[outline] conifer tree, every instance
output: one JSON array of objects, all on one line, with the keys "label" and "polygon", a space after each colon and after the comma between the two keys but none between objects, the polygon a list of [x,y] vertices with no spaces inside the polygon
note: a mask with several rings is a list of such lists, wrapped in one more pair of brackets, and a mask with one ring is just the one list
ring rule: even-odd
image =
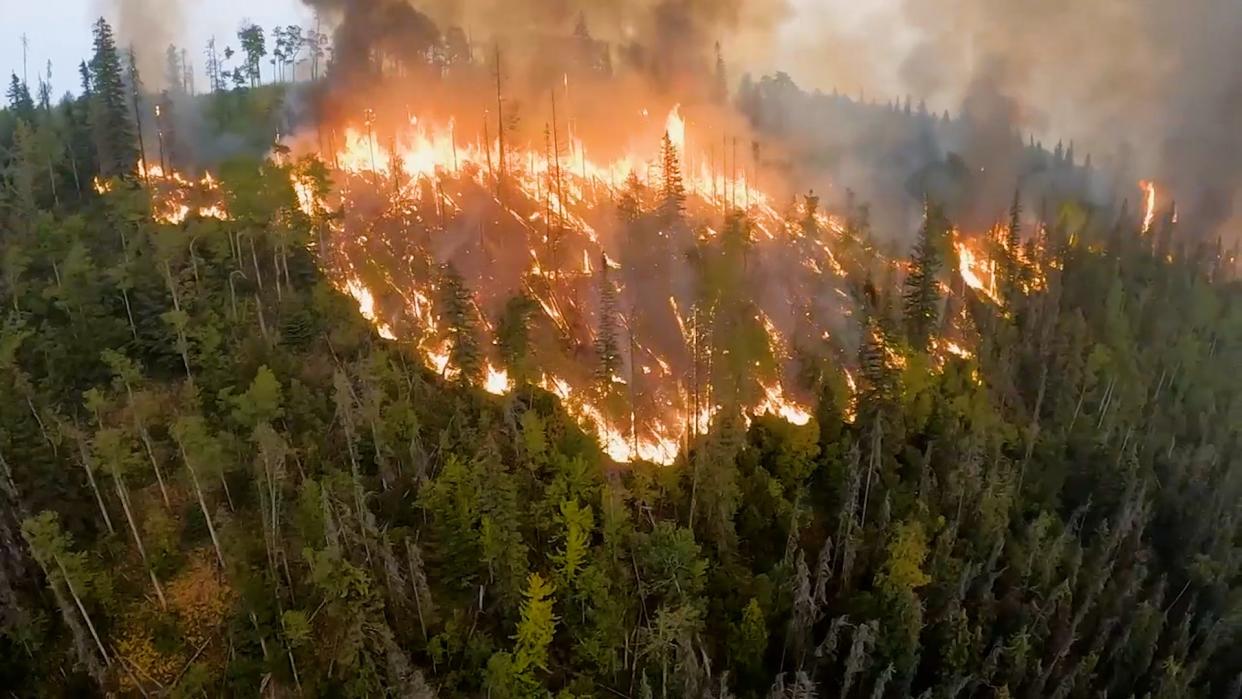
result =
[{"label": "conifer tree", "polygon": [[864,423],[869,423],[882,414],[895,392],[895,378],[889,363],[888,339],[879,298],[872,282],[869,278],[865,284],[861,323],[863,335],[859,346],[859,363],[862,380],[859,387],[858,397],[859,413]]},{"label": "conifer tree", "polygon": [[501,359],[513,380],[519,385],[530,381],[533,373],[530,328],[531,317],[538,308],[537,302],[528,295],[520,294],[509,299],[497,325],[495,342]]},{"label": "conifer tree", "polygon": [[100,172],[105,176],[128,176],[135,172],[139,154],[135,144],[135,133],[130,119],[120,57],[110,25],[102,18],[94,25],[94,55],[90,64],[91,106],[91,121]]},{"label": "conifer tree", "polygon": [[905,281],[903,298],[907,337],[911,345],[919,351],[926,351],[932,334],[938,322],[940,298],[938,276],[941,269],[943,238],[947,229],[940,207],[929,203],[925,207],[925,217],[911,261],[911,269]]},{"label": "conifer tree", "polygon": [[619,346],[618,309],[617,290],[610,277],[610,271],[606,255],[601,255],[599,325],[595,344],[596,356],[598,362],[596,377],[603,391],[607,392],[615,375],[619,375],[622,368],[622,358]]},{"label": "conifer tree", "polygon": [[184,67],[182,63],[181,53],[174,44],[169,44],[165,52],[165,83],[169,91],[182,91],[184,87]]},{"label": "conifer tree", "polygon": [[9,106],[18,118],[24,120],[33,125],[35,106],[26,83],[13,73],[6,94]]},{"label": "conifer tree", "polygon": [[482,363],[473,298],[464,281],[453,265],[449,264],[445,267],[442,275],[440,292],[441,314],[447,328],[449,347],[449,366],[458,371],[460,381],[476,384],[482,373]]},{"label": "conifer tree", "polygon": [[1020,195],[1020,190],[1015,190],[1013,199],[1009,212],[1009,221],[1004,231],[1003,250],[1001,256],[1003,290],[1006,300],[1012,300],[1018,291],[1022,275],[1021,260],[1021,221],[1022,209]]},{"label": "conifer tree", "polygon": [[83,93],[83,97],[90,98],[93,92],[90,67],[87,62],[84,60],[79,63],[78,69],[80,85]]},{"label": "conifer tree", "polygon": [[685,212],[686,194],[680,163],[680,156],[667,131],[662,140],[660,156],[661,162],[661,183],[659,213],[666,224],[679,221]]}]

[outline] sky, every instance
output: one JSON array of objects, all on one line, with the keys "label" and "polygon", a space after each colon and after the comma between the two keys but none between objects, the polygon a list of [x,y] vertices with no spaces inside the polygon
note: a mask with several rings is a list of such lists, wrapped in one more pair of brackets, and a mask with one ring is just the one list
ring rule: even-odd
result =
[{"label": "sky", "polygon": [[[300,24],[307,27],[313,20],[299,0],[216,0],[188,3],[174,3],[167,0],[0,0],[0,76],[7,85],[9,73],[22,74],[23,52],[21,36],[25,34],[28,40],[28,80],[33,90],[51,60],[53,96],[78,89],[77,64],[89,55],[91,48],[91,24],[101,16],[108,18],[126,45],[132,41],[140,48],[157,43],[150,55],[141,58],[148,66],[144,71],[145,83],[157,81],[159,71],[149,66],[162,66],[164,48],[170,41],[188,50],[196,72],[196,82],[200,87],[205,84],[203,51],[208,40],[215,35],[219,48],[229,44],[236,48],[236,31],[243,23],[254,22],[268,29],[277,25]],[[179,13],[167,11],[173,5],[186,6]],[[128,13],[122,12],[122,5],[130,8]]]}]

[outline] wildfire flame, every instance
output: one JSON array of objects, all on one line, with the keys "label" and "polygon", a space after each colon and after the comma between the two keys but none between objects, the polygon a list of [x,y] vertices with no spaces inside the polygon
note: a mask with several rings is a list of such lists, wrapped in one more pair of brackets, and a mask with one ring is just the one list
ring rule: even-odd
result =
[{"label": "wildfire flame", "polygon": [[676,152],[680,155],[684,155],[686,144],[686,123],[680,112],[680,105],[675,105],[669,114],[666,120],[666,132]]},{"label": "wildfire flame", "polygon": [[[149,165],[143,160],[139,160],[138,166],[139,174],[148,185],[152,198],[152,215],[154,219],[165,224],[176,225],[184,223],[193,212],[200,217],[227,221],[231,219],[217,183],[210,173],[206,173],[198,180],[192,180],[176,170],[165,171],[161,165]],[[111,187],[105,183],[96,183],[96,190],[103,194]]]},{"label": "wildfire flame", "polygon": [[1157,196],[1157,188],[1154,181],[1144,180],[1139,183],[1140,190],[1142,188],[1144,195],[1144,209],[1145,211],[1142,228],[1142,232],[1146,234],[1150,232],[1153,226],[1156,212]]},{"label": "wildfire flame", "polygon": [[980,252],[972,248],[971,244],[960,237],[953,243],[959,259],[959,272],[964,282],[971,288],[981,293],[995,303],[1000,304],[1000,300],[996,287],[996,265],[994,261],[986,259]]},{"label": "wildfire flame", "polygon": [[[594,304],[603,270],[618,270],[617,283],[624,284],[627,267],[608,234],[616,225],[615,203],[632,172],[648,192],[658,191],[661,182],[654,135],[648,150],[630,149],[607,161],[596,161],[578,136],[547,129],[547,143],[522,145],[509,138],[502,152],[498,139],[463,138],[454,125],[421,115],[406,115],[395,134],[377,135],[379,121],[370,112],[360,125],[343,128],[340,149],[328,159],[342,175],[331,202],[320,200],[312,183],[294,174],[291,182],[300,209],[326,227],[325,271],[358,302],[360,312],[389,340],[416,327],[412,340],[431,369],[446,377],[454,372],[448,343],[433,303],[439,266],[419,259],[480,255],[487,261],[469,278],[481,318],[512,294],[496,277],[514,260],[496,263],[497,247],[525,238],[520,286],[561,341],[580,348],[539,360],[543,373],[536,385],[560,398],[567,411],[597,436],[605,452],[615,461],[672,464],[696,435],[705,434],[719,407],[709,396],[710,377],[690,359],[690,347],[708,341],[685,291],[679,291],[654,313],[673,323],[676,346],[654,335],[641,309],[622,310],[621,368],[603,379],[577,361],[598,339],[601,310]],[[747,180],[754,175],[737,166],[728,174],[704,156],[687,166],[687,121],[678,105],[664,119],[664,131],[682,164],[690,217],[709,218],[733,210],[746,210],[752,246],[786,246],[821,279],[845,275],[829,244],[844,232],[842,224],[824,213],[815,213],[820,236],[807,235],[801,225],[792,225],[771,205],[771,196]],[[779,377],[764,376],[743,415],[777,415],[799,426],[810,422],[812,414]],[[793,297],[769,300],[755,314],[777,359],[785,363],[792,345],[774,316],[787,324]],[[479,387],[502,396],[516,387],[510,375],[489,358]],[[359,280],[384,278],[385,313],[400,312],[414,322],[407,324],[380,313],[377,296]],[[398,270],[385,260],[395,257],[409,262],[409,270]],[[348,215],[315,216],[338,209]],[[618,415],[618,400],[628,407]]]}]

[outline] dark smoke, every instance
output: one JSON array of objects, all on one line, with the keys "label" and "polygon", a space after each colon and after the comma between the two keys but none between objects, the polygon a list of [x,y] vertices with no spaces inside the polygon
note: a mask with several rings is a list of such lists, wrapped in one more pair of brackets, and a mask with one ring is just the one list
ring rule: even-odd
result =
[{"label": "dark smoke", "polygon": [[[1242,107],[1242,4],[1232,0],[1039,0],[876,0],[861,5],[848,0],[480,0],[304,0],[339,22],[337,58],[345,69],[374,63],[381,54],[401,60],[434,51],[449,27],[458,27],[476,49],[502,40],[509,51],[538,49],[551,36],[570,36],[581,15],[595,38],[609,43],[616,68],[642,72],[675,93],[686,75],[701,79],[714,61],[713,44],[720,40],[737,76],[746,69],[788,69],[800,85],[880,96],[880,103],[909,95],[935,115],[947,109],[962,125],[927,142],[925,132],[902,136],[927,153],[903,173],[878,172],[892,163],[873,164],[862,176],[901,179],[936,161],[948,172],[967,162],[976,174],[967,188],[993,210],[1003,209],[1013,189],[1031,183],[1020,149],[1029,134],[1049,145],[1074,142],[1079,161],[1090,152],[1099,173],[1108,172],[1107,187],[1091,184],[1101,200],[1133,199],[1138,178],[1155,178],[1167,195],[1177,197],[1184,229],[1214,233],[1237,217],[1233,200],[1242,186],[1242,131],[1232,123]],[[806,114],[788,114],[789,121],[805,120]]]},{"label": "dark smoke", "polygon": [[337,22],[333,45],[333,67],[347,79],[375,69],[383,70],[387,61],[394,60],[403,65],[414,65],[427,62],[428,55],[437,48],[441,38],[440,30],[431,18],[416,9],[404,0],[306,0],[306,4]]}]

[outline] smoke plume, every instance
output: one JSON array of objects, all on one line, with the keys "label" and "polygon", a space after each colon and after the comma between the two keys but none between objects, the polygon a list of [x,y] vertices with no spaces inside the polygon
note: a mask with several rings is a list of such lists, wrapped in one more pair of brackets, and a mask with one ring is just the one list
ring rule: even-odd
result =
[{"label": "smoke plume", "polygon": [[[568,0],[430,0],[412,5],[406,0],[306,0],[310,5],[341,18],[347,50],[359,51],[370,42],[386,42],[406,26],[422,45],[431,26],[462,26],[476,43],[500,37],[571,31],[581,13],[597,37],[619,47],[621,58],[661,72],[711,60],[711,43],[721,41],[732,66],[753,70],[787,70],[803,86],[926,100],[932,110],[968,114],[983,108],[994,125],[1003,116],[1015,133],[1031,133],[1050,142],[1075,140],[1080,154],[1091,151],[1098,165],[1158,179],[1178,196],[1183,219],[1204,230],[1214,230],[1234,216],[1233,199],[1242,185],[1242,133],[1228,122],[1242,105],[1242,43],[1235,40],[1242,28],[1242,6],[1232,0],[1101,0],[1097,2],[1009,0],[883,0],[862,4],[838,0],[611,0],[581,4]],[[1013,189],[1013,181],[997,183],[998,189]],[[991,108],[1004,104],[1003,115]]]},{"label": "smoke plume", "polygon": [[1076,139],[1080,152],[1093,151],[1097,163],[1116,166],[1131,152],[1140,175],[1156,178],[1178,197],[1183,220],[1210,233],[1234,217],[1233,200],[1242,183],[1242,133],[1230,123],[1242,105],[1242,44],[1235,40],[1242,28],[1242,6],[1231,0],[1102,0],[1086,3],[1069,0],[942,0],[933,4],[916,0],[877,0],[864,11],[851,11],[842,0],[803,1],[796,11],[796,30],[786,34],[774,59],[788,63],[796,79],[811,86],[863,88],[889,96],[911,94],[939,108],[969,110],[968,95],[977,100],[984,86],[1013,105],[1014,127],[1046,139]]},{"label": "smoke plume", "polygon": [[180,43],[184,29],[184,14],[181,2],[174,0],[96,0],[96,13],[108,18],[117,34],[118,46],[125,50],[134,49],[137,65],[145,85],[149,89],[157,90],[167,87],[165,51],[170,44]]}]

